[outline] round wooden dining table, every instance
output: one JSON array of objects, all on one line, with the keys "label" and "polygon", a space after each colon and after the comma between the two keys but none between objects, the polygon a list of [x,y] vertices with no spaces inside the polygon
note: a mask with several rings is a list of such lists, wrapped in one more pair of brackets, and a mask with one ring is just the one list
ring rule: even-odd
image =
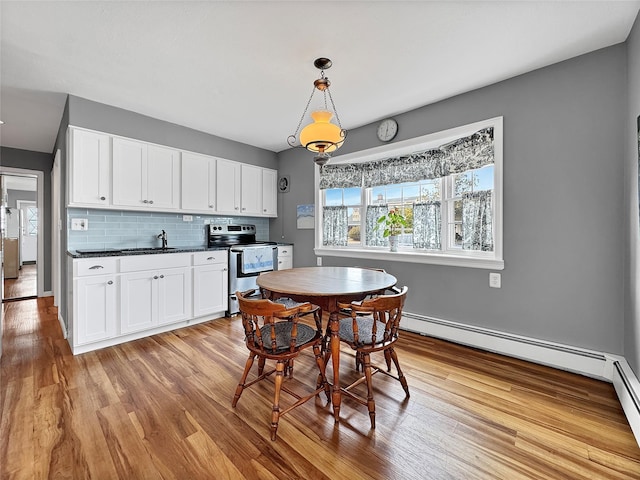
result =
[{"label": "round wooden dining table", "polygon": [[394,276],[382,271],[355,267],[303,267],[264,273],[258,277],[257,282],[266,297],[274,300],[281,297],[289,297],[297,301],[313,303],[321,307],[323,311],[329,312],[330,343],[329,350],[332,359],[333,373],[332,400],[335,422],[339,421],[341,397],[339,373],[340,349],[339,326],[339,302],[346,303],[363,299],[367,295],[383,291],[395,285],[398,281]]}]

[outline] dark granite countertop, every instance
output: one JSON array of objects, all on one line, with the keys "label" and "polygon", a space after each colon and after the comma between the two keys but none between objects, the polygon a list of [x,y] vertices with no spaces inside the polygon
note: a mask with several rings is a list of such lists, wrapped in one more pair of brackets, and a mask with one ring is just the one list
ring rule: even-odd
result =
[{"label": "dark granite countertop", "polygon": [[76,250],[67,251],[68,256],[79,259],[84,258],[107,257],[141,255],[159,254],[176,253],[184,253],[208,251],[223,250],[227,249],[223,247],[216,247],[210,248],[204,247],[170,247],[165,249],[152,247],[126,248],[121,249],[107,248],[102,250],[98,249],[89,251],[89,249],[79,252]]}]

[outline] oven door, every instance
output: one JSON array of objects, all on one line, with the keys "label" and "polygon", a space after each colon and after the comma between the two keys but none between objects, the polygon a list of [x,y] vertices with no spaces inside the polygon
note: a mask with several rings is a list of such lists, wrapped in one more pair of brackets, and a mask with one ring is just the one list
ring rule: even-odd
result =
[{"label": "oven door", "polygon": [[277,247],[270,245],[268,246],[231,248],[229,255],[229,298],[227,316],[231,316],[239,313],[239,305],[235,294],[237,290],[241,292],[252,289],[259,291],[257,283],[257,277],[261,274],[267,272],[272,271],[277,263]]}]

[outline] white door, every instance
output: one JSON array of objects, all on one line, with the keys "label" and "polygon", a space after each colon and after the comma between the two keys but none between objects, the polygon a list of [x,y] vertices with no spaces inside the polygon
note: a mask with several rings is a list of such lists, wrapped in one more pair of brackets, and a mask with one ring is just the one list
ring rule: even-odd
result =
[{"label": "white door", "polygon": [[147,192],[146,199],[150,207],[165,208],[179,208],[179,195],[180,155],[179,151],[167,148],[150,145],[147,148],[147,166],[146,170],[147,184]]},{"label": "white door", "polygon": [[262,214],[262,168],[243,164],[241,168],[241,205],[243,214]]},{"label": "white door", "polygon": [[197,266],[193,267],[193,279],[194,317],[215,313],[227,310],[228,306],[228,278],[227,265],[222,263],[209,265]]},{"label": "white door", "polygon": [[167,324],[185,320],[191,317],[191,306],[192,302],[191,283],[191,268],[187,267],[179,267],[181,268],[163,269],[158,272],[158,324]]},{"label": "white door", "polygon": [[133,332],[149,329],[157,325],[158,311],[158,273],[153,271],[138,272],[130,273],[121,276],[120,282],[121,316],[121,334],[127,334]]},{"label": "white door", "polygon": [[142,143],[124,139],[113,138],[113,204],[125,206],[143,207],[148,204],[146,187],[147,149],[147,145]]},{"label": "white door", "polygon": [[216,211],[219,213],[232,213],[236,215],[240,213],[240,175],[241,171],[240,167],[241,163],[220,159],[218,159],[216,170]]},{"label": "white door", "polygon": [[19,200],[16,202],[20,213],[20,264],[27,262],[36,262],[37,258],[38,226],[38,212],[36,202],[30,201]]}]

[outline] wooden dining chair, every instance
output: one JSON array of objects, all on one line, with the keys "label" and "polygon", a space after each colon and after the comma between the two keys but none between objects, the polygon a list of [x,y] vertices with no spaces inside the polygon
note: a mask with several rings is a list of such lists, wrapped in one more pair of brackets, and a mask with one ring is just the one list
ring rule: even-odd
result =
[{"label": "wooden dining chair", "polygon": [[[364,375],[346,387],[341,388],[341,392],[356,401],[368,407],[371,424],[371,428],[375,429],[375,405],[373,394],[372,376],[377,373],[382,373],[398,380],[406,393],[406,397],[410,396],[407,381],[401,369],[394,346],[399,334],[399,327],[402,316],[402,312],[408,289],[405,285],[399,292],[392,290],[390,294],[380,295],[374,298],[348,304],[339,304],[339,308],[348,308],[350,312],[350,317],[340,319],[339,328],[340,340],[350,346],[355,352],[357,361],[355,365],[362,364]],[[386,364],[386,370],[371,365],[370,354],[379,351],[383,352]],[[364,382],[367,387],[367,395],[366,399],[352,391],[355,387]],[[397,374],[391,373],[391,361],[395,366]],[[329,362],[330,350],[325,357],[325,362]]]},{"label": "wooden dining chair", "polygon": [[[325,364],[320,347],[322,343],[323,332],[321,326],[314,328],[299,321],[300,316],[314,308],[309,302],[288,309],[284,304],[260,298],[248,299],[252,291],[242,293],[236,292],[245,333],[245,340],[249,353],[244,370],[233,397],[232,406],[235,407],[244,389],[268,377],[275,372],[275,388],[271,422],[271,439],[275,441],[280,417],[324,391],[330,400],[330,388],[325,373]],[[287,367],[301,351],[310,347],[313,349],[319,372],[315,390],[303,396],[283,385],[285,374],[290,378],[293,372]],[[282,390],[296,398],[296,402],[285,408],[280,407],[280,394]],[[257,356],[259,360],[258,376],[247,383],[247,377]],[[266,360],[276,360],[276,367],[265,372],[264,368]]]}]

